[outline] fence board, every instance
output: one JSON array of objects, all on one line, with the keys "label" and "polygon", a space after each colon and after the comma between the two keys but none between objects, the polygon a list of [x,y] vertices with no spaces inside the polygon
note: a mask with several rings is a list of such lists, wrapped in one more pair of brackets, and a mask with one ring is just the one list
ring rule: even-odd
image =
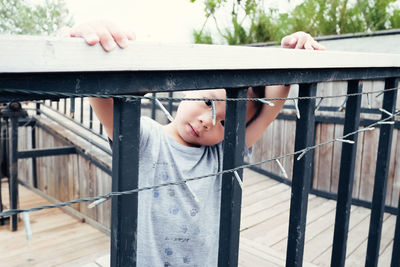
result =
[{"label": "fence board", "polygon": [[[339,178],[340,172],[340,163],[341,159],[342,143],[340,142],[334,142],[333,145],[332,157],[331,172],[331,186],[329,191],[335,193],[337,193],[338,189]],[[334,137],[339,137],[343,136],[343,133],[344,125],[337,124],[335,125],[334,126]]]},{"label": "fence board", "polygon": [[393,133],[390,158],[387,183],[386,194],[385,205],[391,205],[392,200],[393,188],[394,179],[395,173],[394,173],[396,165],[396,157],[397,143],[397,139],[398,131],[393,130]]},{"label": "fence board", "polygon": [[400,135],[399,131],[394,131],[397,132],[397,146],[396,153],[393,155],[392,153],[392,157],[396,160],[395,165],[394,176],[393,180],[392,197],[391,206],[395,207],[398,205],[400,188]]},{"label": "fence board", "polygon": [[362,159],[361,175],[359,195],[358,198],[365,200],[372,200],[373,191],[374,185],[374,181],[376,165],[378,144],[379,133],[378,129],[373,131],[366,131],[364,134],[364,147]]},{"label": "fence board", "polygon": [[[325,191],[330,191],[331,178],[332,160],[334,143],[330,143],[319,148],[319,160],[318,177],[315,179],[318,179],[318,189]],[[335,128],[328,124],[321,124],[321,132],[319,144],[325,142],[334,138],[334,134]]]},{"label": "fence board", "polygon": [[[313,174],[312,187],[314,188],[318,188],[319,174],[319,165],[320,155],[319,157],[320,152],[320,148],[318,146],[314,151],[314,155]],[[319,122],[317,125],[316,123],[315,136],[315,143],[318,144],[321,142],[321,125]]]},{"label": "fence board", "polygon": [[[358,198],[359,194],[361,179],[362,161],[363,147],[364,149],[363,143],[364,145],[364,133],[366,132],[361,132],[358,137],[357,151],[356,156],[355,169],[353,185],[353,190],[352,197],[354,198]],[[362,128],[364,127],[359,127]]]}]

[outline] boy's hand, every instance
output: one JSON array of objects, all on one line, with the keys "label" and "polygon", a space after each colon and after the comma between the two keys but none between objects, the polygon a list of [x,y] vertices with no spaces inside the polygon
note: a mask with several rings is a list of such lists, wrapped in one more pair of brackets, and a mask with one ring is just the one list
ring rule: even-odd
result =
[{"label": "boy's hand", "polygon": [[304,49],[311,50],[325,50],[324,46],[315,41],[311,35],[300,31],[284,37],[281,42],[281,46],[284,48]]},{"label": "boy's hand", "polygon": [[125,30],[113,23],[108,21],[101,20],[77,25],[71,28],[69,27],[65,27],[60,30],[58,36],[61,37],[80,37],[84,38],[89,45],[94,45],[100,43],[104,50],[108,52],[111,51],[117,47],[117,44],[120,48],[124,48],[128,46],[128,40],[134,40],[135,36],[133,32]]}]

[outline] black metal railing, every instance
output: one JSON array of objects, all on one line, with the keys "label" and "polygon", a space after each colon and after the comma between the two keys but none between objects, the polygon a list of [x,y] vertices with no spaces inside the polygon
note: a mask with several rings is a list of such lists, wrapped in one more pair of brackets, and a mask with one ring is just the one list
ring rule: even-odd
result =
[{"label": "black metal railing", "polygon": [[[39,39],[31,41],[38,47],[45,50],[50,42],[54,54],[46,54],[46,61],[35,66],[26,66],[26,62],[36,60],[37,55],[19,60],[20,51],[7,50],[10,58],[15,57],[13,63],[0,63],[0,102],[69,98],[93,96],[102,97],[114,97],[114,136],[121,136],[113,142],[112,190],[116,192],[135,189],[138,185],[138,172],[139,164],[138,151],[141,103],[139,98],[132,98],[128,101],[120,95],[207,89],[212,88],[227,88],[227,97],[236,98],[245,97],[248,86],[263,86],[279,84],[300,84],[298,103],[301,115],[296,124],[295,150],[303,156],[294,162],[286,266],[302,266],[308,198],[312,176],[314,136],[316,83],[326,81],[348,81],[348,94],[355,94],[348,97],[345,119],[344,136],[359,128],[360,100],[362,89],[361,80],[385,79],[385,84],[383,108],[391,114],[395,113],[395,103],[400,73],[400,56],[367,55],[331,53],[317,53],[306,51],[269,50],[258,48],[219,48],[212,47],[182,48],[178,58],[175,53],[171,61],[169,50],[145,54],[152,49],[143,50],[137,49],[111,55],[100,55],[78,42],[71,44],[73,50],[67,51],[57,54],[57,47],[62,40]],[[136,266],[136,256],[137,206],[137,193],[129,197],[121,196],[112,199],[111,249],[111,266]],[[241,198],[241,190],[233,173],[229,172],[223,175],[222,190],[218,266],[238,266],[238,259]],[[351,134],[348,139],[354,141],[355,145],[343,144],[332,259],[332,266],[344,266],[345,260],[357,137]],[[384,203],[393,124],[380,124],[380,137],[367,253],[366,266],[377,266]],[[229,101],[226,108],[225,144],[223,169],[237,168],[243,165],[245,101]],[[9,116],[12,125],[11,146],[10,180],[12,185],[17,184],[18,158],[15,116]],[[105,64],[100,67],[91,64],[83,68],[75,61],[77,50]],[[391,266],[399,266],[398,258],[400,238],[398,214]],[[19,49],[25,48],[32,54],[30,40],[0,39],[0,50],[11,42],[21,42]],[[206,63],[189,55],[198,55],[214,59],[213,63]],[[149,66],[142,62],[132,67],[135,58],[146,59],[155,66]],[[70,57],[75,58],[73,64],[61,63],[64,53],[66,61]],[[394,117],[382,112],[382,120],[394,121]],[[166,61],[177,62],[175,66],[164,66]],[[289,61],[286,65],[282,65],[283,56]],[[10,221],[16,224],[15,213]]]},{"label": "black metal railing", "polygon": [[[107,138],[103,130],[103,126],[94,115],[93,110],[88,101],[86,101],[84,97],[71,97],[69,98],[63,98],[53,101],[36,101],[35,109],[36,115],[42,115],[55,122],[68,128],[63,122],[66,119],[73,122],[79,126],[81,131],[82,128],[107,142]],[[96,142],[86,135],[77,130],[70,129],[72,132],[103,151],[111,155],[111,150],[102,143]],[[142,104],[142,109],[149,109],[151,118],[155,120],[157,112],[159,108],[153,99],[150,104]],[[161,105],[167,106],[166,110],[171,114],[175,111],[172,99],[165,101],[160,101]],[[76,117],[76,102],[79,103],[79,117]],[[173,98],[173,92],[168,92],[168,98]],[[56,116],[47,110],[55,111],[58,116]],[[157,94],[153,92],[153,97],[156,98]],[[61,101],[63,105],[59,105]]]}]

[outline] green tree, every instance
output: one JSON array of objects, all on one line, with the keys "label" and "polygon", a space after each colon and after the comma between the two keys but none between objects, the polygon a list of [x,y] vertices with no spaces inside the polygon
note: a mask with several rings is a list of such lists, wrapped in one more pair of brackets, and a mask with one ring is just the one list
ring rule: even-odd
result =
[{"label": "green tree", "polygon": [[[280,13],[274,9],[264,10],[261,0],[205,0],[205,12],[206,18],[205,23],[200,31],[196,31],[195,43],[200,43],[206,39],[202,38],[206,23],[211,17],[215,22],[220,36],[229,44],[244,44],[271,41],[275,41],[279,42],[283,36],[296,31],[305,31],[314,36],[339,34],[361,32],[370,32],[387,29],[400,28],[400,9],[394,5],[398,0],[357,0],[357,2],[345,0],[305,0],[297,6],[289,13]],[[219,29],[218,25],[218,21],[215,15],[218,9],[229,8],[230,4],[232,7],[231,27],[224,30]],[[213,42],[211,36],[207,33],[207,43]],[[193,2],[197,0],[190,0]]]},{"label": "green tree", "polygon": [[0,33],[38,35],[43,34],[50,35],[55,33],[61,26],[72,25],[72,18],[69,13],[63,0],[47,0],[42,4],[33,4],[29,1],[23,0],[0,0]]}]

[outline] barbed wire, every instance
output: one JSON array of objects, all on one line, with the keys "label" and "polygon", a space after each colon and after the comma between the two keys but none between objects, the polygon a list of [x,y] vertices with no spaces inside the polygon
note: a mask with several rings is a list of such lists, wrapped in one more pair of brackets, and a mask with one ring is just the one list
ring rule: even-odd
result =
[{"label": "barbed wire", "polygon": [[102,94],[70,93],[50,91],[34,91],[23,89],[9,89],[5,88],[0,90],[0,91],[11,93],[16,93],[32,95],[36,95],[58,97],[64,98],[79,97],[86,97],[109,98],[114,98],[123,99],[129,101],[140,99],[150,100],[171,101],[175,102],[182,101],[201,101],[205,100],[218,101],[257,101],[264,100],[268,101],[279,100],[299,100],[322,99],[357,96],[361,95],[378,94],[391,91],[399,90],[398,86],[397,87],[390,88],[372,91],[356,93],[349,94],[345,94],[326,96],[314,96],[292,97],[268,98],[199,98],[177,97],[168,97],[146,96],[127,95],[107,94]]},{"label": "barbed wire", "polygon": [[[295,155],[300,154],[298,161],[301,156],[313,149],[335,142],[345,142],[350,140],[344,139],[352,135],[354,135],[367,130],[373,130],[375,126],[388,122],[393,118],[400,115],[400,111],[396,111],[398,112],[386,114],[389,116],[372,124],[371,124],[362,129],[357,130],[349,133],[340,137],[335,138],[319,144],[302,149],[297,151],[261,161],[254,163],[246,164],[233,168],[215,173],[199,176],[175,182],[165,183],[152,186],[138,188],[136,189],[118,192],[112,192],[102,195],[91,197],[83,198],[65,202],[49,205],[38,206],[26,209],[13,209],[2,212],[0,212],[0,216],[9,216],[20,213],[36,211],[46,209],[62,207],[72,205],[78,203],[101,200],[106,200],[114,196],[128,195],[136,193],[143,191],[151,190],[163,187],[178,185],[183,185],[190,181],[194,181],[210,177],[217,176],[227,173],[233,173],[241,169],[247,168],[259,165],[291,156]],[[389,113],[386,111],[381,111],[384,113]]]}]

